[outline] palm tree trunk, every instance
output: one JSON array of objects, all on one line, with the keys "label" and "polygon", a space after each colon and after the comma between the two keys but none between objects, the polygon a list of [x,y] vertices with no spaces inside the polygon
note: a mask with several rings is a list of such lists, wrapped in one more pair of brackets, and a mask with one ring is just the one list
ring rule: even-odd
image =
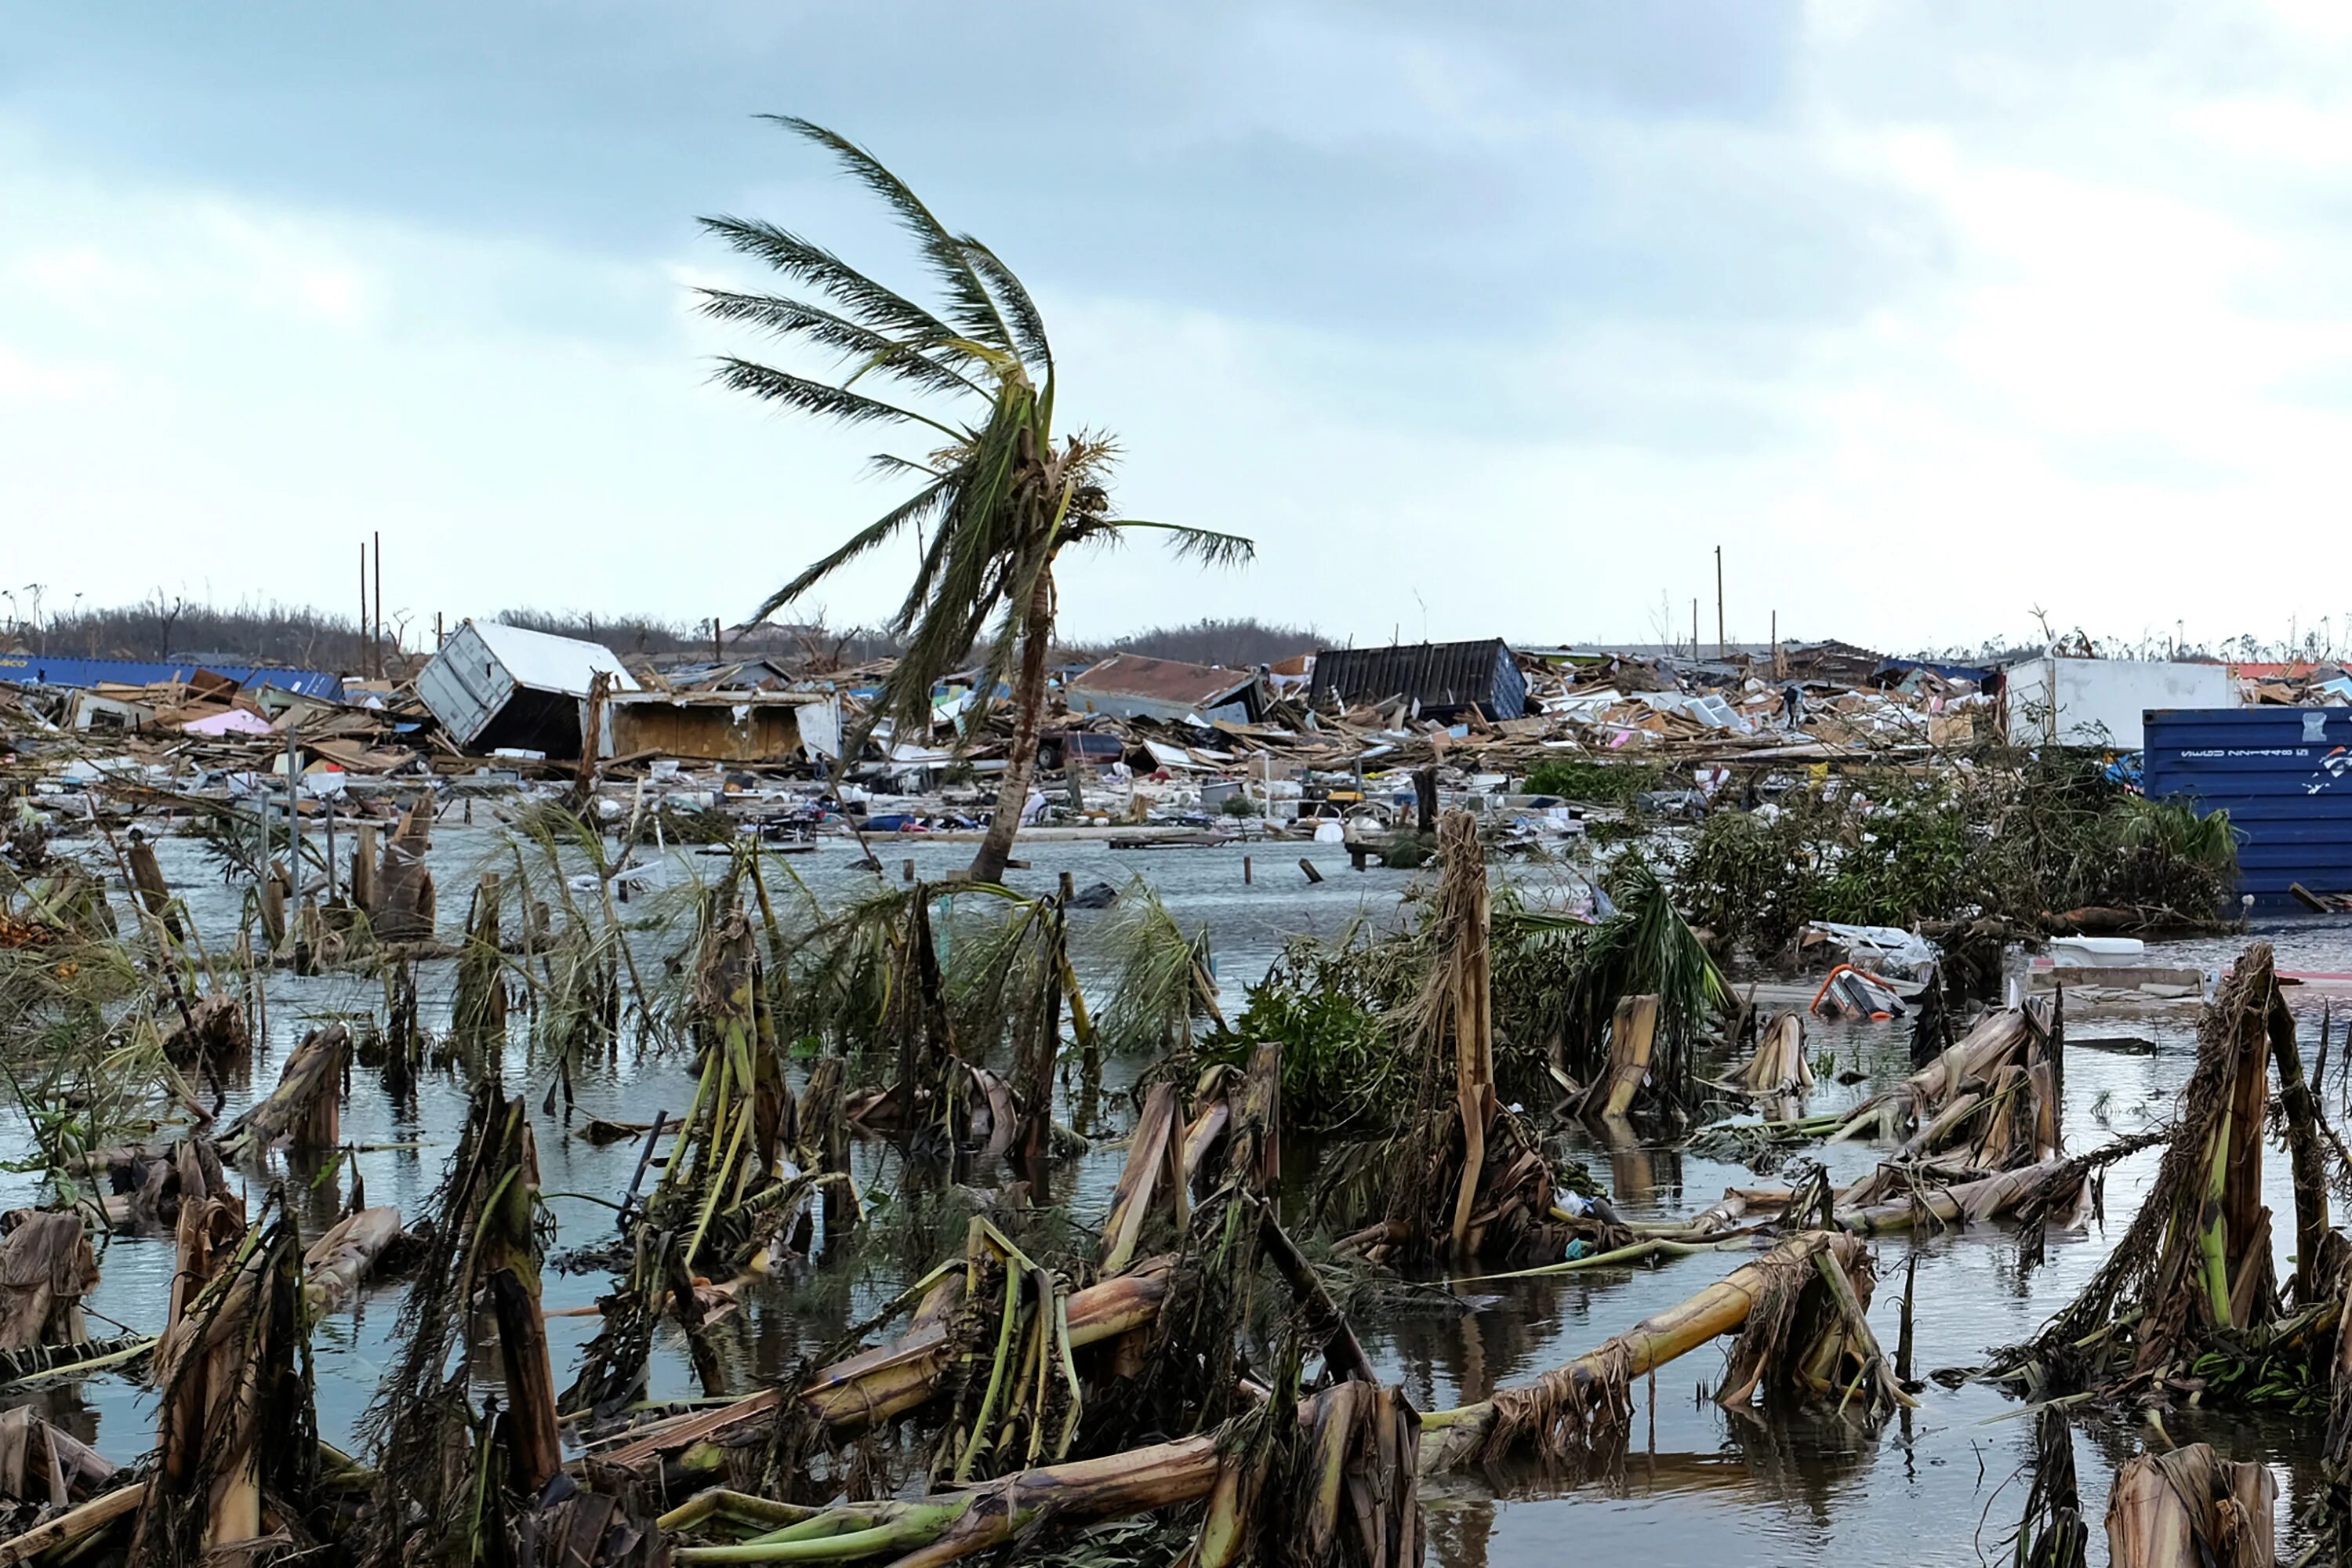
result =
[{"label": "palm tree trunk", "polygon": [[[1054,627],[1055,603],[1051,565],[1041,569],[1033,588],[1013,694],[1014,727],[993,816],[968,873],[973,881],[1000,882],[1026,804],[1036,759],[1045,703],[1048,656]],[[975,700],[988,701],[990,693],[979,693]]]}]

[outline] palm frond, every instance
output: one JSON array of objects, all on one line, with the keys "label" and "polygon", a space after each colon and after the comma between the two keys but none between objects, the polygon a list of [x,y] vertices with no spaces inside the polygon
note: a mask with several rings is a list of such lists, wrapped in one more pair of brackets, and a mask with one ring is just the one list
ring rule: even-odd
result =
[{"label": "palm frond", "polygon": [[937,479],[948,478],[947,472],[940,468],[888,453],[876,453],[867,459],[868,473],[884,477],[903,474],[919,475],[927,479]]},{"label": "palm frond", "polygon": [[915,241],[949,297],[951,316],[968,338],[1010,352],[1014,349],[1013,334],[966,250],[904,183],[863,148],[824,127],[794,116],[762,116],[832,151],[850,174],[888,205]]},{"label": "palm frond", "polygon": [[957,346],[964,336],[925,309],[862,273],[828,250],[773,224],[723,215],[698,217],[698,226],[740,253],[758,258],[783,275],[824,293],[869,326],[930,351],[962,354]]},{"label": "palm frond", "polygon": [[921,414],[825,383],[730,356],[722,356],[712,377],[716,382],[755,396],[853,425],[879,420],[921,423],[954,438],[961,434],[950,426]]},{"label": "palm frond", "polygon": [[783,297],[706,288],[699,290],[698,312],[714,320],[751,323],[782,337],[797,337],[863,361],[859,375],[876,373],[927,390],[950,395],[969,393],[988,395],[984,388],[949,365],[929,358],[918,344],[901,342],[834,312]]},{"label": "palm frond", "polygon": [[919,521],[939,508],[946,496],[950,481],[942,478],[860,531],[763,601],[753,617],[754,621],[765,618],[854,559],[879,546],[902,529]]},{"label": "palm frond", "polygon": [[1050,373],[1053,366],[1053,356],[1042,316],[1024,284],[991,249],[969,233],[958,239],[971,265],[991,286],[1011,322],[1021,354]]},{"label": "palm frond", "polygon": [[1248,563],[1255,557],[1255,542],[1249,537],[1183,525],[1131,519],[1107,520],[1100,527],[1113,538],[1133,528],[1169,533],[1168,547],[1181,560],[1189,560],[1204,566],[1223,567]]}]

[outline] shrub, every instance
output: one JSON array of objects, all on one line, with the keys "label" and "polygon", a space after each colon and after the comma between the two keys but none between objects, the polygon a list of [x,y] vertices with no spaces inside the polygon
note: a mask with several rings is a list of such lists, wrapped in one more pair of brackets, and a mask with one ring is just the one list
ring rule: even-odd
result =
[{"label": "shrub", "polygon": [[1569,757],[1546,760],[1528,772],[1523,782],[1524,794],[1555,795],[1575,801],[1624,806],[1631,805],[1641,794],[1665,787],[1665,770],[1654,764]]}]

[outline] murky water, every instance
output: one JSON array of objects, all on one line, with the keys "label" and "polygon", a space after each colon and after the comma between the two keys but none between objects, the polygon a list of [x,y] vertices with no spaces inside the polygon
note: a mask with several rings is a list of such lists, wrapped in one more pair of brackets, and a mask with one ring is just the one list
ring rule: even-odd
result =
[{"label": "murky water", "polygon": [[[2014,1402],[1985,1387],[1927,1385],[1918,1410],[1873,1428],[1819,1411],[1763,1418],[1722,1411],[1707,1397],[1722,1369],[1721,1349],[1708,1346],[1635,1390],[1637,1439],[1621,1469],[1568,1487],[1525,1470],[1426,1482],[1433,1563],[1548,1565],[1570,1555],[1667,1563],[1812,1563],[1831,1546],[1854,1563],[1969,1563],[1998,1557],[2021,1510],[2032,1429]],[[1654,1267],[1478,1286],[1475,1311],[1410,1314],[1359,1325],[1373,1355],[1425,1408],[1461,1404],[1556,1365],[1737,1267],[1738,1257],[1704,1254]],[[1066,869],[1079,887],[1146,876],[1181,924],[1210,927],[1221,988],[1234,1002],[1290,935],[1391,917],[1410,875],[1350,871],[1338,846],[1118,852],[1097,844],[1038,844],[1013,884],[1044,891]],[[2024,1339],[2091,1275],[2136,1208],[2158,1157],[2151,1151],[2109,1172],[2103,1226],[2050,1237],[2044,1261],[2029,1268],[2005,1228],[1882,1240],[1874,1321],[1891,1349],[1904,1267],[1917,1253],[1916,1349],[1921,1369],[1976,1363],[1988,1347]],[[2064,1128],[2076,1151],[2164,1119],[2193,1058],[2194,1006],[2138,1006],[2113,1019],[2071,1005]],[[903,1286],[908,1270],[872,1257],[764,1281],[713,1332],[735,1387],[778,1373]],[[447,1078],[425,1077],[411,1111],[393,1105],[371,1072],[355,1071],[343,1125],[370,1202],[425,1211],[462,1119],[466,1095]],[[392,1355],[404,1288],[382,1283],[316,1331],[320,1435],[345,1446]],[[638,1150],[568,1136],[562,1113],[537,1116],[543,1180],[565,1249],[606,1240]],[[1686,1213],[1757,1177],[1741,1166],[1667,1150],[1612,1151],[1577,1151],[1625,1208],[1647,1217]],[[115,1459],[135,1458],[152,1435],[153,1396],[130,1378],[102,1374],[21,1394]],[[373,980],[270,976],[268,1028],[249,1085],[230,1094],[231,1115],[274,1084],[286,1053],[311,1022],[380,1005]],[[2277,1468],[2283,1544],[2314,1486],[2317,1428],[2190,1416],[2170,1427]],[[144,1333],[161,1327],[173,1255],[169,1238],[121,1237],[108,1243],[93,1309]],[[691,1088],[681,1062],[625,1055],[614,1069],[581,1078],[573,1127],[596,1115],[635,1121],[685,1110]],[[223,886],[186,842],[163,841],[163,866],[216,944],[234,932],[242,889]],[[501,852],[495,829],[442,828],[433,856],[449,934],[475,872]],[[1808,1048],[1884,1079],[1908,1068],[1896,1026],[1822,1026]],[[2282,970],[2352,971],[2352,935],[2323,921],[2271,928]],[[1055,1195],[1082,1225],[1099,1221],[1123,1152],[1108,1143],[1056,1173]],[[2114,1470],[2139,1447],[2133,1431],[2087,1426],[2076,1436],[2086,1515],[2098,1519]],[[833,902],[877,887],[847,844],[829,843],[791,865],[818,899]],[[880,850],[893,884],[906,858],[929,877],[964,865],[969,846],[912,844]],[[545,1302],[552,1313],[592,1303],[607,1277],[549,1271]],[[291,1173],[310,1231],[331,1219],[349,1178],[344,1171],[311,1188]],[[560,1379],[567,1378],[595,1320],[555,1315],[549,1324]],[[696,1392],[675,1341],[658,1345],[653,1391],[658,1397]],[[1878,1152],[1853,1144],[1810,1152],[1842,1183],[1867,1173]],[[2344,1016],[2352,993],[2311,984],[2294,993],[2310,1040],[2323,1005]],[[536,1105],[546,1086],[519,1044],[509,1053],[508,1080]],[[2179,963],[2216,968],[2242,945],[2236,940],[2179,945]],[[1855,1103],[1872,1089],[1824,1082],[1811,1110]],[[29,1147],[19,1116],[0,1130],[0,1156],[21,1161]],[[34,1177],[0,1174],[0,1204],[35,1201]],[[2268,1165],[2271,1207],[2292,1213],[2283,1157]],[[2082,1044],[2105,1034],[2155,1040],[2152,1055]],[[673,875],[715,874],[722,860],[677,854]],[[431,976],[428,1024],[446,1005],[446,975]],[[859,1178],[893,1185],[869,1148]],[[1538,884],[1558,881],[1543,868],[1513,868]],[[1303,854],[1326,878],[1311,884],[1296,864]]]}]

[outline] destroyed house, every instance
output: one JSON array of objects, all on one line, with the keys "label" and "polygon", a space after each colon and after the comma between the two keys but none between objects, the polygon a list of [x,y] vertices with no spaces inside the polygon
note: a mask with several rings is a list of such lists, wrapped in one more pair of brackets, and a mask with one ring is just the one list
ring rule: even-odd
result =
[{"label": "destroyed house", "polygon": [[768,763],[790,761],[803,748],[803,713],[821,710],[828,727],[837,727],[833,700],[818,693],[730,689],[718,690],[614,692],[607,700],[601,751],[615,758],[663,756],[702,762]]},{"label": "destroyed house", "polygon": [[1195,717],[1210,721],[1255,722],[1263,716],[1263,696],[1258,677],[1252,672],[1121,653],[1104,659],[1069,679],[1063,688],[1066,705],[1071,712],[1120,718],[1143,718],[1176,721]]},{"label": "destroyed house", "polygon": [[1420,718],[1451,719],[1475,707],[1488,720],[1522,718],[1527,705],[1528,684],[1511,649],[1498,638],[1481,641],[1320,650],[1316,654],[1308,702],[1318,709],[1335,703],[1343,708],[1382,706],[1402,697]]},{"label": "destroyed house", "polygon": [[578,757],[586,726],[586,705],[594,676],[604,673],[614,692],[636,689],[618,656],[601,645],[501,624],[468,620],[457,629],[415,679],[417,694],[457,746],[475,752],[519,750],[565,759]]},{"label": "destroyed house", "polygon": [[89,689],[100,687],[152,687],[182,684],[203,687],[208,680],[229,689],[270,687],[339,702],[344,696],[341,678],[321,671],[282,668],[200,664],[193,660],[149,661],[53,657],[30,653],[0,652],[0,679],[20,684]]}]

